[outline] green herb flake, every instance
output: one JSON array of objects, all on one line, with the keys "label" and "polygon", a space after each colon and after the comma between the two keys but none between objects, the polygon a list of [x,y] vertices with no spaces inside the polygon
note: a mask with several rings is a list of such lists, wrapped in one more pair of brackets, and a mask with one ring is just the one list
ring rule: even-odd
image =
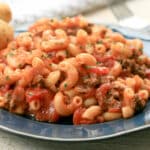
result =
[{"label": "green herb flake", "polygon": [[10,41],[9,38],[6,38],[6,42],[9,42]]},{"label": "green herb flake", "polygon": [[5,32],[5,30],[2,30],[3,35]]},{"label": "green herb flake", "polygon": [[67,88],[67,83],[66,84],[65,82],[64,87]]},{"label": "green herb flake", "polygon": [[80,49],[84,49],[84,46],[80,45]]},{"label": "green herb flake", "polygon": [[83,77],[84,81],[85,80],[89,78],[89,77],[90,76],[86,75],[84,76]]},{"label": "green herb flake", "polygon": [[7,55],[11,57],[15,56],[14,55],[14,53],[13,52],[9,52]]},{"label": "green herb flake", "polygon": [[33,96],[33,93],[31,92],[28,93],[29,96]]},{"label": "green herb flake", "polygon": [[6,80],[10,80],[10,77],[8,76],[5,77]]},{"label": "green herb flake", "polygon": [[50,19],[50,22],[54,22],[54,19]]},{"label": "green herb flake", "polygon": [[103,42],[104,41],[101,40],[97,41],[97,44],[103,44]]},{"label": "green herb flake", "polygon": [[91,48],[92,46],[93,45],[89,43],[87,44],[86,45],[87,48]]},{"label": "green herb flake", "polygon": [[14,47],[10,49],[12,50],[12,51],[16,49]]},{"label": "green herb flake", "polygon": [[5,95],[7,99],[7,100],[11,99],[11,93],[6,93],[6,95]]},{"label": "green herb flake", "polygon": [[108,36],[105,36],[105,39],[110,39],[110,36],[106,35]]},{"label": "green herb flake", "polygon": [[27,35],[32,38],[32,34]]},{"label": "green herb flake", "polygon": [[18,68],[22,68],[23,66],[24,65],[20,64],[19,63]]},{"label": "green herb flake", "polygon": [[32,54],[32,50],[30,50],[29,53]]},{"label": "green herb flake", "polygon": [[44,55],[43,53],[41,57],[44,58],[48,58],[49,56],[48,55],[44,53]]},{"label": "green herb flake", "polygon": [[87,65],[86,65],[82,66],[86,69],[90,69],[92,67]]},{"label": "green herb flake", "polygon": [[50,68],[52,65],[53,64],[49,64]]},{"label": "green herb flake", "polygon": [[66,55],[68,58],[69,54],[68,50],[64,51],[66,52]]},{"label": "green herb flake", "polygon": [[63,16],[61,17],[63,21],[64,20],[68,18],[67,16]]}]

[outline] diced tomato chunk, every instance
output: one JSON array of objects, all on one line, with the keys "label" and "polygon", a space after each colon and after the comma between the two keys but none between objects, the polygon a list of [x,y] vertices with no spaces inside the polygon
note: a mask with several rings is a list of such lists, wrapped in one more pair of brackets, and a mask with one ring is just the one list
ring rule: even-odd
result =
[{"label": "diced tomato chunk", "polygon": [[145,73],[146,73],[146,78],[147,76],[150,80],[150,69],[147,69]]},{"label": "diced tomato chunk", "polygon": [[54,106],[53,102],[52,102],[49,109],[49,115],[50,113],[49,118],[49,122],[57,122],[59,120],[60,116],[57,112]]},{"label": "diced tomato chunk", "polygon": [[94,73],[98,75],[103,75],[101,76],[106,75],[109,73],[109,69],[105,67],[91,67],[87,70],[89,70],[89,72]]},{"label": "diced tomato chunk", "polygon": [[75,125],[77,125],[82,124],[80,123],[82,119],[82,116],[83,112],[87,109],[83,108],[80,108],[76,110],[73,115],[73,124]]},{"label": "diced tomato chunk", "polygon": [[25,96],[26,94],[26,101],[29,102],[33,100],[42,100],[43,97],[48,94],[48,90],[39,88],[31,88],[27,89]]},{"label": "diced tomato chunk", "polygon": [[108,112],[116,113],[120,113],[121,112],[121,108],[110,108],[109,107]]},{"label": "diced tomato chunk", "polygon": [[59,120],[60,116],[57,112],[54,106],[53,101],[52,100],[49,105],[41,107],[41,109],[37,112],[35,116],[37,120],[41,121],[56,122]]},{"label": "diced tomato chunk", "polygon": [[95,91],[95,89],[91,89],[91,90],[87,92],[82,96],[85,98],[87,98],[95,96],[96,89]]},{"label": "diced tomato chunk", "polygon": [[11,86],[7,84],[7,85],[1,87],[0,90],[3,94],[4,93],[8,91],[10,87]]},{"label": "diced tomato chunk", "polygon": [[96,60],[99,62],[104,64],[104,66],[109,67],[113,67],[115,62],[115,58],[112,56],[104,56],[104,57],[97,55],[95,55]]},{"label": "diced tomato chunk", "polygon": [[103,95],[106,95],[107,93],[111,88],[111,87],[110,83],[106,83],[102,84],[97,90],[96,92],[97,96],[99,92],[100,93]]},{"label": "diced tomato chunk", "polygon": [[80,108],[82,107],[79,108],[74,112],[73,117],[73,123],[74,125],[87,124],[92,124],[98,122],[98,120],[97,119],[91,120],[87,120],[89,119],[82,118],[82,114],[85,112],[86,108]]}]

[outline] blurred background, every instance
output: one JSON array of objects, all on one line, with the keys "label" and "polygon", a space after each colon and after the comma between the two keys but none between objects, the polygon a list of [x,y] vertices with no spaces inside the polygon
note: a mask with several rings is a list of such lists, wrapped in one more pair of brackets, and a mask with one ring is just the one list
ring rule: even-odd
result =
[{"label": "blurred background", "polygon": [[[29,24],[33,23],[36,20],[42,17],[56,18],[60,18],[68,16],[72,16],[80,14],[84,15],[85,17],[89,19],[89,21],[95,22],[116,23],[120,23],[121,18],[120,20],[116,14],[122,14],[123,12],[127,12],[125,17],[121,16],[119,17],[124,18],[134,16],[138,17],[144,21],[144,27],[145,25],[145,21],[148,25],[150,22],[150,13],[148,13],[150,8],[150,1],[148,0],[0,0],[9,4],[12,10],[13,14],[13,18],[12,23],[16,28],[20,26],[20,25],[25,27]],[[117,5],[121,6],[122,5],[126,5],[124,6],[128,8],[127,9],[123,8],[118,8]],[[136,21],[134,20],[138,25],[139,23],[136,18]],[[114,11],[113,7],[116,7],[115,11]],[[118,12],[116,12],[117,8]]]}]

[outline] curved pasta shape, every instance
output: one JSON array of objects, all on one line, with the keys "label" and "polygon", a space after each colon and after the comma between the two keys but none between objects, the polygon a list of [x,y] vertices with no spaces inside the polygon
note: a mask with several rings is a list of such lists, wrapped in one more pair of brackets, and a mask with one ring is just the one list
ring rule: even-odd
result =
[{"label": "curved pasta shape", "polygon": [[117,60],[122,59],[124,58],[125,59],[131,57],[133,55],[133,51],[124,44],[120,42],[116,42],[118,43],[112,43],[111,46],[111,54],[117,58],[115,59],[119,59]]},{"label": "curved pasta shape", "polygon": [[104,54],[106,51],[106,47],[102,44],[97,44],[96,43],[94,52],[98,54]]},{"label": "curved pasta shape", "polygon": [[24,47],[31,48],[33,44],[32,42],[32,38],[33,34],[30,32],[23,32],[25,33],[20,33],[16,39],[17,44]]},{"label": "curved pasta shape", "polygon": [[44,61],[38,57],[34,57],[32,61],[32,67],[33,67],[36,74],[39,74],[46,75],[50,72],[49,71],[45,66]]},{"label": "curved pasta shape", "polygon": [[85,107],[89,107],[93,105],[96,105],[97,103],[97,102],[96,98],[92,97],[90,97],[84,100],[84,105]]},{"label": "curved pasta shape", "polygon": [[67,49],[70,55],[75,56],[81,53],[82,52],[80,48],[76,45],[72,43],[71,43],[68,45],[68,49]]},{"label": "curved pasta shape", "polygon": [[86,53],[82,53],[76,56],[76,60],[80,65],[84,65],[83,64],[92,66],[96,65],[96,61],[97,62],[95,58],[95,57],[90,54]]},{"label": "curved pasta shape", "polygon": [[77,92],[73,89],[69,89],[71,90],[64,91],[64,94],[68,96],[70,98],[75,97],[73,96],[77,95]]},{"label": "curved pasta shape", "polygon": [[122,117],[122,113],[115,113],[109,112],[105,112],[103,115],[103,117],[105,121],[109,121],[121,118]]},{"label": "curved pasta shape", "polygon": [[146,100],[147,101],[149,96],[149,92],[146,90],[139,90],[138,93],[138,95],[141,100]]},{"label": "curved pasta shape", "polygon": [[4,72],[3,73],[5,74],[0,74],[0,85],[11,84],[15,83],[17,81],[21,78],[22,75],[20,70],[16,69],[15,71],[9,67],[5,67]]},{"label": "curved pasta shape", "polygon": [[91,54],[93,54],[95,48],[92,44],[88,44],[86,45],[85,46],[85,52]]},{"label": "curved pasta shape", "polygon": [[52,63],[50,65],[51,70],[54,71],[59,70],[58,64]]},{"label": "curved pasta shape", "polygon": [[86,31],[82,29],[79,29],[77,32],[77,36],[76,34],[77,38],[77,42],[81,44],[85,44],[86,43],[88,39],[88,35]]},{"label": "curved pasta shape", "polygon": [[134,98],[135,94],[132,88],[130,88],[128,87],[124,89],[123,96],[123,103],[122,112],[123,118],[128,118],[134,115],[134,107],[133,109],[134,103]]},{"label": "curved pasta shape", "polygon": [[48,41],[43,41],[41,44],[41,49],[47,52],[50,52],[54,50],[64,49],[67,48],[68,44],[68,43],[69,42],[64,39],[56,39],[58,40],[54,39],[52,39]]},{"label": "curved pasta shape", "polygon": [[57,29],[54,31],[57,38],[60,38],[67,39],[68,37],[65,31],[61,29]]},{"label": "curved pasta shape", "polygon": [[138,91],[142,86],[143,88],[144,83],[143,79],[137,75],[135,75],[134,77],[135,83],[136,81],[135,87],[135,91]]},{"label": "curved pasta shape", "polygon": [[135,75],[133,78],[129,77],[127,77],[125,81],[127,86],[131,88],[136,92],[142,87],[143,87],[144,82],[143,81],[138,75]]},{"label": "curved pasta shape", "polygon": [[120,63],[116,61],[115,62],[115,63],[113,67],[111,69],[109,73],[111,75],[115,76],[115,77],[119,76],[122,70],[122,67]]},{"label": "curved pasta shape", "polygon": [[41,71],[42,68],[44,68],[44,62],[38,57],[34,57],[32,61],[32,66],[37,69],[38,72]]},{"label": "curved pasta shape", "polygon": [[73,57],[71,58],[69,58],[65,60],[67,62],[71,64],[77,68],[79,66],[75,58]]},{"label": "curved pasta shape", "polygon": [[140,52],[141,54],[140,50],[141,51],[142,48],[143,50],[143,44],[141,40],[139,39],[133,39],[131,40],[127,40],[127,46],[131,46],[132,45],[133,50],[135,50],[138,54]]},{"label": "curved pasta shape", "polygon": [[5,107],[5,106],[7,102],[5,98],[1,96],[0,97],[0,109],[1,107]]},{"label": "curved pasta shape", "polygon": [[132,107],[128,106],[123,106],[122,109],[122,114],[123,118],[129,118],[133,116],[134,114],[134,109]]},{"label": "curved pasta shape", "polygon": [[111,31],[109,35],[106,36],[110,37],[111,40],[115,42],[117,42],[126,43],[126,38],[125,40],[124,36],[119,33],[115,32],[116,33],[111,33]]},{"label": "curved pasta shape", "polygon": [[126,85],[134,90],[135,88],[136,82],[134,78],[128,78],[130,77],[126,78]]},{"label": "curved pasta shape", "polygon": [[61,50],[63,51],[58,51],[56,54],[56,59],[57,57],[59,61],[60,61],[64,60],[67,56],[67,54],[66,50]]},{"label": "curved pasta shape", "polygon": [[51,20],[48,18],[42,18],[38,20],[33,24],[33,25],[29,27],[29,31],[33,33],[34,34],[38,34],[44,31],[49,29],[53,26],[57,24],[58,26],[58,20],[55,19],[54,18],[52,23]]},{"label": "curved pasta shape", "polygon": [[61,29],[57,29],[56,31],[55,29],[55,34],[56,36],[52,38],[47,41],[42,41],[41,44],[41,48],[43,51],[50,52],[54,50],[60,50],[64,49],[68,47],[68,38],[65,32],[66,31],[64,31]]},{"label": "curved pasta shape", "polygon": [[116,42],[118,43],[112,43],[111,46],[111,51],[112,55],[116,57],[117,59],[121,57],[122,57],[124,50],[124,44],[120,42]]},{"label": "curved pasta shape", "polygon": [[70,104],[66,104],[65,101],[65,97],[62,92],[57,92],[54,98],[54,106],[58,114],[60,114],[62,116],[70,116],[75,110],[76,109],[82,105],[82,98],[78,96],[76,96],[73,98],[71,103]]},{"label": "curved pasta shape", "polygon": [[18,114],[24,114],[24,110],[22,106],[21,105],[17,106],[14,110],[9,110],[12,112]]},{"label": "curved pasta shape", "polygon": [[29,111],[35,111],[39,110],[41,105],[40,106],[40,101],[36,100],[32,100],[34,101],[29,102]]},{"label": "curved pasta shape", "polygon": [[9,111],[15,113],[20,114],[24,114],[26,109],[26,106],[27,104],[25,100],[24,102],[25,98],[25,91],[23,87],[19,87],[19,86],[15,88],[11,96],[11,100],[9,102]]},{"label": "curved pasta shape", "polygon": [[135,94],[133,89],[128,87],[124,89],[123,94],[123,101],[124,105],[129,106],[131,106],[133,102]]},{"label": "curved pasta shape", "polygon": [[149,93],[150,95],[150,80],[148,79],[144,79],[144,81],[143,88],[147,90]]},{"label": "curved pasta shape", "polygon": [[22,70],[21,77],[19,81],[18,80],[18,85],[22,87],[24,87],[31,83],[31,82],[33,79],[35,74],[35,70],[31,67],[26,67],[26,68]]},{"label": "curved pasta shape", "polygon": [[50,38],[51,40],[52,35],[54,34],[53,30],[49,29],[47,30],[45,30],[42,34],[42,39],[48,41]]},{"label": "curved pasta shape", "polygon": [[64,90],[62,91],[70,89],[77,83],[79,77],[77,69],[71,64],[66,61],[64,61],[59,64],[59,69],[64,72],[65,72],[67,77],[66,78],[60,85],[60,90]]},{"label": "curved pasta shape", "polygon": [[82,115],[83,118],[91,120],[94,120],[95,118],[96,117],[102,113],[101,107],[96,105],[95,106],[91,106],[88,108],[86,110]]},{"label": "curved pasta shape", "polygon": [[73,110],[73,112],[82,105],[83,102],[82,97],[78,96],[74,96],[72,99],[71,104],[67,107],[70,107],[71,110]]},{"label": "curved pasta shape", "polygon": [[141,54],[138,58],[138,63],[142,65],[143,64],[149,64],[149,61],[150,59],[146,56],[142,54],[142,56]]},{"label": "curved pasta shape", "polygon": [[51,72],[45,80],[45,85],[51,89],[52,91],[56,92],[57,91],[56,84],[60,78],[61,73],[60,72],[58,69],[57,71],[55,71]]}]

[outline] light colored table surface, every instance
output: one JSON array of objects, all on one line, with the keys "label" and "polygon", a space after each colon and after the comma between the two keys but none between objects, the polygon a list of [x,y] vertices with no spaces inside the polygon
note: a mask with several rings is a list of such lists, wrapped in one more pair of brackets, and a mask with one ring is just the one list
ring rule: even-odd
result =
[{"label": "light colored table surface", "polygon": [[[133,13],[136,17],[137,16],[150,23],[150,0],[128,0],[126,3],[129,8]],[[117,23],[117,20],[116,19],[109,8],[107,8],[100,10],[96,10],[92,12],[91,11],[88,15],[87,13],[86,16],[90,21],[98,22],[98,21],[102,22],[111,23]]]},{"label": "light colored table surface", "polygon": [[[84,142],[80,143],[80,142],[73,143],[59,142],[45,141],[33,139],[26,137],[20,136],[5,132],[0,130],[0,150],[77,150],[75,149],[81,150],[79,149],[85,150],[83,149],[90,150],[94,150],[98,149],[105,150],[111,150],[109,149],[116,150],[121,150],[119,149],[128,150],[134,149],[139,150],[149,150],[150,148],[150,129],[146,129],[141,131],[140,131],[126,135],[125,135],[107,140],[88,142]],[[134,1],[129,1],[127,4],[135,14],[150,22],[150,1],[148,0],[132,0]],[[109,9],[106,8],[102,10],[97,10],[89,13],[85,16],[91,21],[95,21],[98,22],[98,21],[110,23],[117,23],[116,19],[114,17]]]}]

